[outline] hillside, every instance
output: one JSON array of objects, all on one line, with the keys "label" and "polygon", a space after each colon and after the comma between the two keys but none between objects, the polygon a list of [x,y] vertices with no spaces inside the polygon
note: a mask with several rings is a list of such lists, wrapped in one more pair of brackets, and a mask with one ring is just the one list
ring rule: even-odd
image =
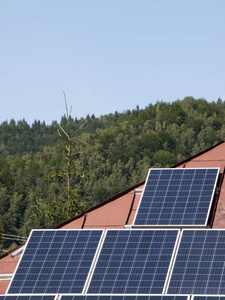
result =
[{"label": "hillside", "polygon": [[[180,101],[176,101],[172,103],[160,102],[142,109],[137,108],[134,110],[102,116],[98,118],[87,116],[89,120],[81,130],[77,130],[84,120],[70,119],[71,132],[75,132],[79,139],[86,142],[88,147],[79,142],[73,146],[74,153],[72,157],[75,171],[71,184],[75,189],[79,205],[77,212],[93,205],[145,179],[149,167],[167,167],[213,145],[219,141],[225,138],[225,103],[219,99],[215,102],[209,103],[203,99],[195,99],[190,96]],[[25,120],[16,122],[12,119],[9,123],[5,122],[0,125],[0,221],[4,233],[27,236],[31,228],[40,228],[53,226],[55,221],[49,222],[48,218],[37,209],[37,202],[44,206],[46,202],[54,209],[58,204],[66,202],[66,178],[62,176],[51,176],[51,174],[60,174],[67,164],[65,146],[57,132],[58,126],[55,121],[50,125],[36,121],[30,127]],[[1,248],[7,248],[11,245],[11,241],[3,239]],[[61,119],[61,126],[65,128],[66,116]]]}]

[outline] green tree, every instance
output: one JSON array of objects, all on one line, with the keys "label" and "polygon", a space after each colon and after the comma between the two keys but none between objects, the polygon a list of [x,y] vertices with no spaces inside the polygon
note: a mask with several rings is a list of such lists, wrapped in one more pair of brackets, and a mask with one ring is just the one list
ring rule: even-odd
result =
[{"label": "green tree", "polygon": [[50,200],[39,199],[37,202],[37,213],[42,215],[44,214],[53,223],[61,221],[70,218],[80,212],[84,209],[84,205],[81,200],[81,196],[82,192],[83,182],[87,177],[83,174],[78,173],[75,167],[74,160],[79,154],[82,150],[83,146],[89,145],[83,140],[74,135],[86,124],[89,118],[81,124],[75,132],[71,133],[71,126],[72,120],[71,115],[72,107],[68,110],[65,92],[64,94],[64,98],[66,110],[66,116],[62,119],[61,124],[65,123],[64,124],[65,128],[59,124],[58,133],[59,137],[64,140],[65,150],[66,158],[65,156],[66,163],[61,170],[52,173],[48,173],[47,177],[50,182],[55,178],[60,179],[66,179],[67,191],[67,201],[64,201],[61,195],[61,200]]}]

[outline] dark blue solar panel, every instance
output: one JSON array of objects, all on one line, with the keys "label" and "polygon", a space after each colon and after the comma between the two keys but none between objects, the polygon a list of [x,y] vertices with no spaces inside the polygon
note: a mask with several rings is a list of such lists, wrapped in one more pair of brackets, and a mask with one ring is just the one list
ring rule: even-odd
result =
[{"label": "dark blue solar panel", "polygon": [[134,221],[134,225],[161,226],[184,226],[197,225],[206,226],[207,224],[208,218],[217,179],[219,172],[219,168],[209,168],[205,169],[150,169],[141,201]]},{"label": "dark blue solar panel", "polygon": [[9,289],[8,294],[42,294],[77,293],[82,293],[91,265],[103,231],[101,230],[41,230],[32,232],[25,250]]},{"label": "dark blue solar panel", "polygon": [[178,230],[108,230],[90,283],[88,290],[88,294],[151,294],[162,294],[167,274],[178,233]]},{"label": "dark blue solar panel", "polygon": [[169,285],[168,294],[196,294],[221,295],[225,294],[225,230],[184,230],[182,236]]},{"label": "dark blue solar panel", "polygon": [[66,296],[62,296],[60,300],[188,300],[188,297],[186,296],[181,296],[175,295],[177,296],[167,295],[121,295],[96,295],[64,295]]},{"label": "dark blue solar panel", "polygon": [[193,300],[225,300],[225,296],[195,296],[194,295]]},{"label": "dark blue solar panel", "polygon": [[55,295],[35,295],[37,296],[33,295],[32,296],[24,295],[0,295],[0,300],[53,300],[55,299]]}]

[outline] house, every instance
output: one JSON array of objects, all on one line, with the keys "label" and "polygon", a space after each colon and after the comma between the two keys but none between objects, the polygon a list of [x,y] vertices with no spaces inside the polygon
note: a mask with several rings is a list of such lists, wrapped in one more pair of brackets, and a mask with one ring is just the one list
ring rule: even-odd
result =
[{"label": "house", "polygon": [[[71,219],[55,227],[55,229],[118,229],[129,228],[133,222],[142,194],[145,182],[141,182],[85,211]],[[225,229],[225,182],[224,178],[225,162],[225,140],[189,158],[176,164],[171,168],[219,168],[219,175],[218,182],[213,204],[211,208],[210,216],[211,228]],[[0,294],[5,294],[20,258],[23,248],[22,246],[5,254],[0,257]]]}]

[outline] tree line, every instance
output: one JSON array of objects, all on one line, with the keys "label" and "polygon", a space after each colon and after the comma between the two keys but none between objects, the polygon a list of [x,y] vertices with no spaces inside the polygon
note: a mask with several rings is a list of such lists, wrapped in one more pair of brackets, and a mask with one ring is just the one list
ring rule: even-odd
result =
[{"label": "tree line", "polygon": [[[73,173],[71,172],[70,184],[74,191],[78,205],[75,209],[77,213],[104,200],[117,193],[145,179],[149,168],[154,167],[168,167],[215,144],[225,138],[225,103],[220,99],[216,102],[209,103],[204,99],[195,99],[191,97],[169,103],[163,101],[148,105],[145,109],[141,109],[137,106],[135,110],[105,115],[97,118],[93,115],[78,120],[69,115],[70,132],[76,132],[77,142],[73,145],[72,162]],[[67,196],[67,178],[60,175],[68,164],[66,159],[68,153],[64,143],[57,132],[59,126],[55,120],[50,126],[36,120],[30,127],[25,120],[16,122],[13,120],[0,124],[0,223],[2,233],[27,237],[32,228],[46,228],[51,227],[69,217],[63,209]],[[8,249],[15,246],[15,241],[1,238],[0,249]],[[49,218],[47,214],[49,209],[55,210],[60,204],[62,208],[61,213],[54,218]],[[63,115],[60,124],[61,128],[66,128],[69,116]],[[85,121],[86,125],[78,130]],[[60,176],[50,176],[56,173]],[[44,210],[40,211],[41,206]]]}]

